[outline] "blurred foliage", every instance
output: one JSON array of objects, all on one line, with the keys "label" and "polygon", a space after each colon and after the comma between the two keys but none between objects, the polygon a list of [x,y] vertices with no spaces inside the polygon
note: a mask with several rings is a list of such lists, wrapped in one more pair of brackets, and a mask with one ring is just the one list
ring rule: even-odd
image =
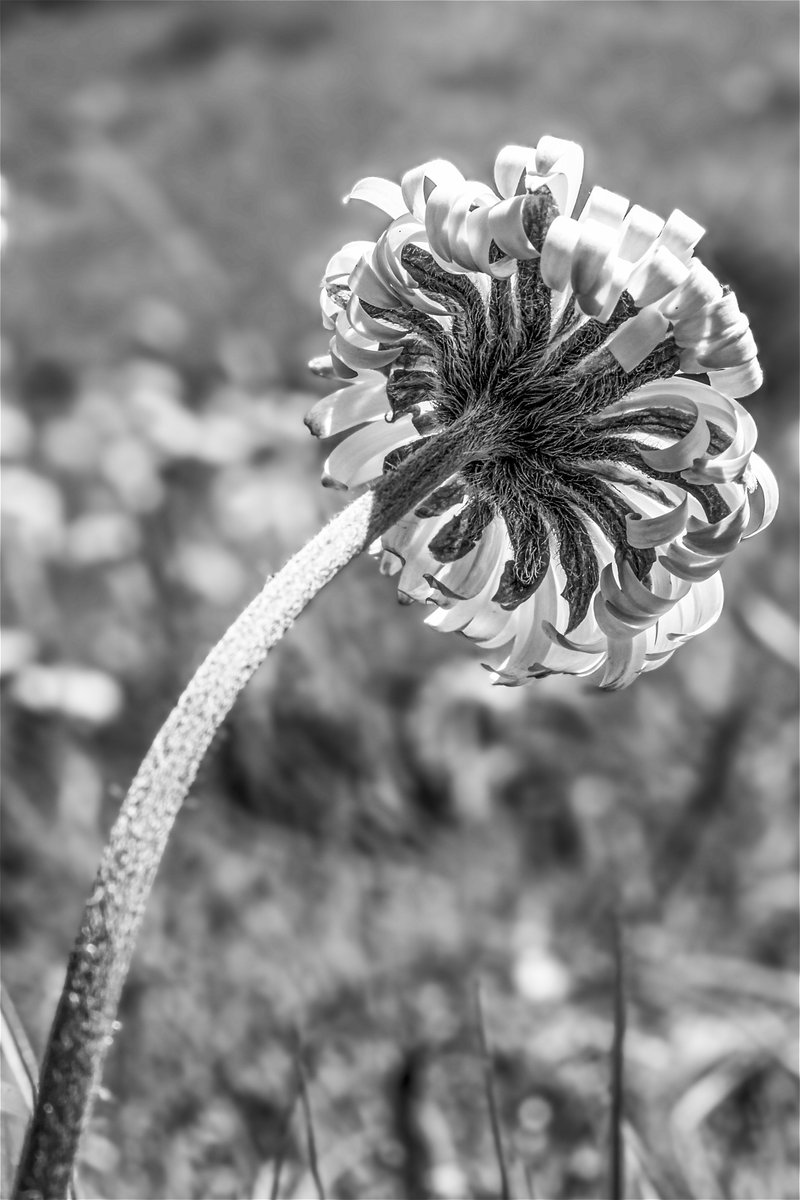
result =
[{"label": "blurred foliage", "polygon": [[559,678],[518,690],[491,689],[471,647],[427,630],[367,561],[356,563],[318,600],[253,681],[214,748],[168,852],[123,1002],[121,1029],[87,1151],[86,1180],[106,1197],[268,1195],[283,1144],[282,1195],[312,1195],[301,1122],[291,1120],[293,1032],[302,1035],[323,1178],[336,1196],[497,1196],[498,1180],[481,1080],[472,986],[481,977],[514,1189],[552,1198],[603,1195],[613,978],[611,915],[623,912],[628,960],[628,1146],[631,1186],[671,1196],[796,1197],[797,1163],[796,513],[797,509],[797,7],[787,3],[616,4],[18,3],[3,2],[3,172],[11,186],[3,303],[3,934],[5,980],[40,1050],[105,833],[136,765],[192,668],[265,577],[320,525],[337,501],[317,487],[321,453],[301,424],[315,387],[303,363],[325,346],[315,307],[319,273],[331,251],[363,220],[336,203],[354,179],[445,154],[481,175],[500,145],[552,132],[586,144],[588,177],[662,211],[678,205],[710,226],[704,256],[736,289],[762,348],[768,383],[751,404],[784,497],[775,526],[743,549],[727,575],[728,608],[717,628],[626,693],[604,695]]}]

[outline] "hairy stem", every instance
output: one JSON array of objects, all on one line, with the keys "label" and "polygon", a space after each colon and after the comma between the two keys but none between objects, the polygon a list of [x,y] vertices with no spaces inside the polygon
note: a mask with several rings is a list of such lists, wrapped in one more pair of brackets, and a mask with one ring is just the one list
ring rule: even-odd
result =
[{"label": "hairy stem", "polygon": [[81,1136],[112,1038],[116,1013],[145,907],[174,822],[208,748],[239,693],[307,604],[347,563],[449,477],[460,464],[463,451],[459,437],[444,433],[424,444],[396,470],[384,475],[376,486],[340,513],[270,580],[211,651],[190,682],[155,739],[131,785],[109,838],[69,962],[41,1073],[38,1097],[18,1172],[14,1200],[62,1200],[67,1196]]}]

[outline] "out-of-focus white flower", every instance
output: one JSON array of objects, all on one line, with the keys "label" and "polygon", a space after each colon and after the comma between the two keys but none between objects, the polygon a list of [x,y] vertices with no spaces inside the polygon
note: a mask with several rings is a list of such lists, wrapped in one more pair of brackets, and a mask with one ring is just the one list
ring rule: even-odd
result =
[{"label": "out-of-focus white flower", "polygon": [[494,188],[465,178],[452,163],[437,160],[408,171],[400,185],[378,177],[360,180],[346,199],[367,201],[385,214],[387,225],[377,240],[348,242],[327,264],[321,300],[324,323],[331,331],[330,353],[311,367],[340,383],[311,410],[306,423],[321,438],[345,433],[326,463],[326,483],[351,489],[371,483],[439,434],[461,440],[460,466],[376,545],[385,573],[397,574],[400,596],[435,605],[426,622],[442,631],[459,630],[485,647],[498,681],[510,684],[553,673],[597,675],[601,687],[616,688],[666,661],[680,644],[715,623],[724,600],[718,568],[737,544],[770,523],[778,500],[774,475],[755,452],[756,424],[737,400],[762,384],[755,343],[734,296],[692,254],[704,229],[677,209],[665,220],[601,186],[592,189],[578,216],[572,216],[582,176],[583,152],[577,144],[544,136],[535,148],[507,146],[495,160]]},{"label": "out-of-focus white flower", "polygon": [[65,558],[73,566],[90,566],[113,562],[130,557],[138,551],[140,544],[140,533],[138,525],[128,514],[116,512],[91,512],[76,518],[67,528],[65,538]]},{"label": "out-of-focus white flower", "polygon": [[65,526],[64,505],[61,492],[45,477],[22,466],[15,465],[4,469],[2,490],[0,501],[4,534],[18,539],[27,552],[39,558],[57,558],[62,552]]},{"label": "out-of-focus white flower", "polygon": [[1,627],[0,632],[0,677],[5,678],[16,674],[24,667],[35,660],[38,650],[37,640],[33,634],[26,630],[14,627]]},{"label": "out-of-focus white flower", "polygon": [[118,683],[104,672],[72,664],[31,664],[21,670],[14,680],[11,690],[14,699],[21,706],[37,712],[54,712],[98,726],[108,724],[119,716],[123,706],[123,695]]}]

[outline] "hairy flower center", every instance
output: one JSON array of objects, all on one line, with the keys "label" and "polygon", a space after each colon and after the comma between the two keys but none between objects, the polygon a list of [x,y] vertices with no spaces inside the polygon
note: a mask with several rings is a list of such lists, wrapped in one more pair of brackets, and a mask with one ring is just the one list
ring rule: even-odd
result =
[{"label": "hairy flower center", "polygon": [[[551,312],[551,292],[542,281],[537,261],[520,263],[513,280],[493,280],[486,298],[468,278],[443,271],[426,251],[410,244],[403,251],[403,264],[428,299],[447,309],[449,328],[418,309],[382,310],[364,304],[370,314],[408,328],[409,337],[389,376],[387,391],[394,418],[409,413],[423,438],[445,430],[457,431],[465,451],[459,476],[433,494],[417,512],[423,516],[438,515],[462,499],[462,509],[429,544],[439,562],[455,561],[474,547],[495,515],[504,518],[514,554],[506,566],[497,599],[504,607],[515,607],[535,592],[550,565],[552,546],[556,549],[566,578],[571,628],[582,620],[599,578],[595,538],[598,530],[613,544],[618,560],[629,561],[639,579],[647,581],[655,555],[628,546],[624,521],[633,510],[613,487],[628,472],[632,485],[657,493],[656,487],[639,478],[638,446],[627,431],[599,419],[605,408],[645,382],[673,375],[680,365],[674,342],[668,338],[632,372],[625,372],[603,343],[635,311],[632,301],[624,294],[608,323],[587,319],[571,301],[558,313]],[[414,451],[403,447],[393,461]]]}]

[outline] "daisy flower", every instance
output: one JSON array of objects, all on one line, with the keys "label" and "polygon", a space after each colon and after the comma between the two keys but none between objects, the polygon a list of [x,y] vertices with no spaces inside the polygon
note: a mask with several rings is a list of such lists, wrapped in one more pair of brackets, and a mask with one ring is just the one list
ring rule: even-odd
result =
[{"label": "daisy flower", "polygon": [[498,682],[514,684],[553,673],[594,675],[605,689],[625,686],[717,621],[724,599],[719,567],[738,544],[770,523],[778,500],[774,476],[755,451],[756,424],[739,402],[763,382],[754,339],[735,298],[693,254],[704,229],[678,209],[665,220],[614,192],[594,186],[576,217],[583,151],[574,143],[546,135],[536,147],[506,146],[495,159],[494,188],[466,178],[448,161],[434,160],[408,171],[399,184],[377,177],[360,180],[345,199],[369,203],[384,213],[385,227],[376,241],[349,241],[327,264],[321,298],[324,325],[331,331],[330,353],[310,365],[338,385],[308,413],[307,425],[320,438],[342,435],[326,462],[324,483],[355,490],[431,458],[431,448],[443,447],[423,495],[372,546],[385,573],[396,575],[400,599],[429,604],[428,624],[442,631],[459,631],[479,644]]}]

